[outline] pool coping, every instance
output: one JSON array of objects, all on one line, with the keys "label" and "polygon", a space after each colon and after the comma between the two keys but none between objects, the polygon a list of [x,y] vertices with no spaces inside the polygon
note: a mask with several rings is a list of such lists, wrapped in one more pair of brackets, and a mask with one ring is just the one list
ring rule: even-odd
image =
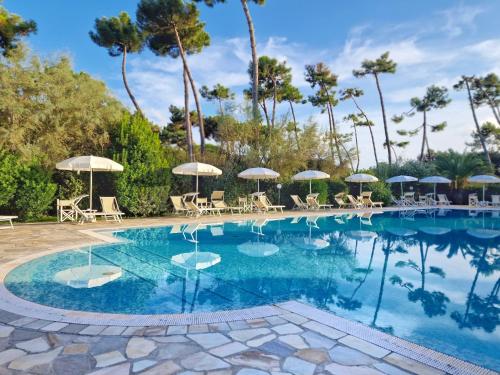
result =
[{"label": "pool coping", "polygon": [[[276,316],[288,312],[297,314],[357,338],[450,374],[465,375],[492,375],[496,372],[446,354],[425,347],[375,329],[359,322],[340,317],[333,313],[324,311],[297,301],[291,301],[270,305],[259,306],[245,309],[200,313],[144,315],[97,313],[76,311],[60,309],[42,305],[25,300],[12,294],[4,285],[5,278],[10,271],[21,264],[36,258],[62,251],[89,246],[100,246],[94,242],[73,246],[58,246],[45,251],[15,259],[0,266],[0,310],[35,319],[46,320],[50,322],[104,326],[134,327],[139,328],[218,323],[262,318]],[[104,232],[136,228],[170,226],[166,223],[150,224],[78,230],[104,244],[122,242]],[[211,224],[222,221],[237,221],[237,217],[232,220],[230,216],[222,218],[208,218],[200,224]],[[336,213],[329,211],[320,212],[300,212],[301,216],[329,216]],[[453,209],[469,210],[469,207],[449,207]],[[353,212],[363,212],[360,210],[351,210],[338,213]],[[298,216],[293,214],[281,217]],[[384,211],[394,211],[394,209],[385,209]]]}]

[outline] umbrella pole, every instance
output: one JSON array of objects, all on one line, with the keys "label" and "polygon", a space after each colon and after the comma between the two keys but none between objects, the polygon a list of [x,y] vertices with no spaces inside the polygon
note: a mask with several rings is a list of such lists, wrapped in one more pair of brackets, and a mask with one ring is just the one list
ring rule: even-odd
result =
[{"label": "umbrella pole", "polygon": [[400,200],[403,196],[404,195],[403,190],[403,182],[400,182],[401,193],[400,198]]},{"label": "umbrella pole", "polygon": [[90,168],[90,184],[89,199],[90,203],[89,208],[90,206],[90,211],[92,211],[92,191],[93,179],[93,175],[92,168]]},{"label": "umbrella pole", "polygon": [[436,194],[436,183],[434,183],[434,199],[435,201],[437,197]]},{"label": "umbrella pole", "polygon": [[199,184],[198,177],[199,179],[198,174],[198,172],[196,175],[196,193],[198,193],[198,188]]},{"label": "umbrella pole", "polygon": [[309,180],[310,194],[312,194],[312,180]]},{"label": "umbrella pole", "polygon": [[258,190],[257,188],[258,191],[256,192],[260,193],[260,181],[261,180],[257,179],[258,185]]},{"label": "umbrella pole", "polygon": [[362,195],[362,182],[360,182],[360,195]]}]

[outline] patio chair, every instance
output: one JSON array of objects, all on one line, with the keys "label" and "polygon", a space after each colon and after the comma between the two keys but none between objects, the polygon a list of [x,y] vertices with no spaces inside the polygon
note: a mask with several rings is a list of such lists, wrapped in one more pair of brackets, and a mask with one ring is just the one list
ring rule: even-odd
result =
[{"label": "patio chair", "polygon": [[479,206],[479,200],[477,194],[473,193],[475,194],[469,194],[468,197],[468,205],[471,206]]},{"label": "patio chair", "polygon": [[249,205],[248,199],[245,195],[244,197],[239,197],[238,200],[238,207],[240,207],[241,208],[243,212],[250,212],[252,207],[250,203]]},{"label": "patio chair", "polygon": [[334,205],[328,204],[321,204],[318,202],[318,198],[319,194],[310,194],[306,196],[306,201],[309,208],[314,210],[315,209],[332,209]]},{"label": "patio chair", "polygon": [[308,206],[306,202],[302,201],[302,199],[297,195],[290,195],[294,203],[294,205],[292,209],[305,210],[309,209],[308,208]]},{"label": "patio chair", "polygon": [[441,205],[450,206],[452,202],[447,198],[446,194],[438,194],[438,205]]},{"label": "patio chair", "polygon": [[268,199],[265,195],[259,195],[255,201],[254,202],[258,211],[264,212],[268,212],[272,210],[276,212],[279,210],[279,211],[283,212],[284,205],[273,205]]},{"label": "patio chair", "polygon": [[413,192],[405,192],[403,196],[403,201],[405,206],[417,206],[419,205],[417,201],[415,199],[415,193]]},{"label": "patio chair", "polygon": [[494,207],[500,207],[500,195],[492,195],[491,198],[491,205]]},{"label": "patio chair", "polygon": [[213,191],[211,195],[210,199],[212,203],[215,201],[224,201],[224,191]]},{"label": "patio chair", "polygon": [[378,207],[382,208],[383,204],[383,202],[378,202],[380,201],[374,202],[371,199],[372,192],[368,191],[366,192],[362,192],[362,195],[361,195],[364,206],[371,208]]},{"label": "patio chair", "polygon": [[398,199],[391,195],[391,202],[398,207],[404,207],[405,205],[404,199]]},{"label": "patio chair", "polygon": [[100,197],[101,204],[102,208],[102,216],[108,221],[122,222],[122,220],[124,213],[120,209],[116,197]]},{"label": "patio chair", "polygon": [[432,193],[428,193],[425,195],[427,202],[427,204],[433,206],[437,205],[437,201],[434,198],[434,194]]},{"label": "patio chair", "polygon": [[188,211],[187,215],[190,216],[194,216],[196,217],[207,214],[216,214],[221,215],[221,209],[215,207],[211,208],[211,207],[198,206],[192,201],[187,200],[184,203]]},{"label": "patio chair", "polygon": [[342,192],[337,194],[334,197],[335,202],[338,204],[339,208],[349,207],[350,205],[350,204],[344,201],[343,198],[345,194]]},{"label": "patio chair", "polygon": [[18,218],[18,216],[0,215],[0,222],[3,221],[9,222],[9,224],[11,225],[7,226],[0,227],[0,229],[8,229],[6,228],[14,229],[14,227],[12,221],[13,220]]},{"label": "patio chair", "polygon": [[185,206],[184,202],[183,201],[182,196],[170,196],[170,199],[172,203],[174,210],[174,214],[180,214],[182,213],[187,215],[189,211]]},{"label": "patio chair", "polygon": [[347,197],[351,206],[352,207],[358,209],[363,207],[363,204],[360,202],[355,198],[352,195],[348,194]]},{"label": "patio chair", "polygon": [[72,221],[77,221],[77,214],[73,208],[72,204],[78,205],[82,199],[83,199],[89,196],[85,194],[86,195],[81,195],[74,198],[68,199],[67,200],[57,199],[56,206],[58,221],[63,222],[67,220]]}]

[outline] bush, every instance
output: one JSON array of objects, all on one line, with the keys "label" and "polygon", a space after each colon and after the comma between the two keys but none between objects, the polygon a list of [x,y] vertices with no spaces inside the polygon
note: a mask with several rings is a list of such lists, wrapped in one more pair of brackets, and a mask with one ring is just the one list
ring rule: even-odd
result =
[{"label": "bush", "polygon": [[328,199],[330,203],[334,203],[335,201],[334,199],[335,195],[341,192],[347,192],[348,188],[347,184],[340,178],[336,177],[328,181]]},{"label": "bush", "polygon": [[16,191],[14,204],[19,212],[21,218],[28,221],[34,221],[42,218],[52,204],[57,190],[57,185],[51,182],[51,175],[39,165],[32,165],[21,169],[18,186]]},{"label": "bush", "polygon": [[0,207],[6,207],[12,199],[14,197],[17,187],[20,170],[20,165],[17,157],[4,151],[0,151]]},{"label": "bush", "polygon": [[384,182],[380,181],[363,185],[363,191],[372,191],[372,198],[371,196],[372,201],[378,201],[383,202],[385,206],[391,204],[391,191],[389,185]]},{"label": "bush", "polygon": [[124,165],[124,172],[117,174],[116,180],[117,196],[121,207],[130,214],[137,216],[157,215],[166,211],[166,205],[170,190],[170,184],[171,176],[167,158],[157,133],[153,132],[151,124],[139,114],[131,116],[126,114],[121,122],[120,133],[116,135],[112,150],[114,159]]}]

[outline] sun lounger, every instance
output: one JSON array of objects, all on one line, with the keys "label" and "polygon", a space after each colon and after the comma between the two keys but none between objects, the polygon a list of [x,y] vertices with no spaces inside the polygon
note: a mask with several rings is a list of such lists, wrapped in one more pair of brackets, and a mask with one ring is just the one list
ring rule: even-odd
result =
[{"label": "sun lounger", "polygon": [[187,215],[189,210],[185,207],[183,200],[181,196],[170,196],[170,199],[172,203],[174,210],[174,214],[185,214]]},{"label": "sun lounger", "polygon": [[391,196],[391,199],[392,203],[398,207],[404,207],[405,205],[404,199],[398,199],[393,196]]},{"label": "sun lounger", "polygon": [[13,220],[18,218],[18,216],[12,216],[4,215],[0,215],[0,222],[3,221],[9,222],[10,226],[0,227],[0,229],[4,229],[9,228],[14,229],[14,227],[12,221]]},{"label": "sun lounger", "polygon": [[294,205],[292,209],[305,210],[309,209],[308,208],[308,206],[306,202],[302,201],[302,199],[297,195],[290,195],[294,203]]},{"label": "sun lounger", "polygon": [[233,214],[236,212],[241,214],[243,211],[243,207],[239,206],[229,206],[222,200],[214,201],[212,201],[212,203],[213,207],[219,209],[223,211],[229,211]]},{"label": "sun lounger", "polygon": [[438,194],[438,205],[444,205],[448,206],[451,205],[452,202],[448,200],[446,194]]},{"label": "sun lounger", "polygon": [[347,197],[351,206],[352,207],[358,209],[363,207],[363,204],[360,202],[355,198],[351,195],[347,195]]},{"label": "sun lounger", "polygon": [[345,193],[339,193],[334,196],[334,199],[337,204],[338,204],[339,208],[349,207],[350,205],[350,204],[346,202],[343,200],[344,194]]},{"label": "sun lounger", "polygon": [[491,198],[491,205],[494,207],[500,207],[500,195],[492,195]]},{"label": "sun lounger", "polygon": [[479,200],[477,194],[469,194],[468,197],[468,205],[470,206],[474,206],[476,207],[480,205],[479,202]]},{"label": "sun lounger", "polygon": [[184,202],[185,205],[188,211],[187,214],[189,216],[199,216],[207,214],[216,214],[221,215],[221,210],[222,209],[213,207],[214,208],[208,207],[198,206],[192,201],[187,200],[189,201]]},{"label": "sun lounger", "polygon": [[362,196],[363,205],[370,208],[378,207],[382,208],[383,204],[383,202],[373,202],[371,199],[372,192],[368,192],[362,192],[361,198]]},{"label": "sun lounger", "polygon": [[224,191],[213,191],[210,199],[212,203],[215,201],[224,201]]},{"label": "sun lounger", "polygon": [[122,222],[122,218],[124,213],[120,211],[116,197],[100,197],[101,204],[102,208],[102,216],[108,221]]},{"label": "sun lounger", "polygon": [[259,195],[255,201],[254,202],[258,211],[264,212],[268,212],[272,210],[276,212],[279,210],[279,211],[283,212],[284,205],[275,205],[271,204],[271,203],[265,195]]},{"label": "sun lounger", "polygon": [[332,209],[334,205],[328,204],[320,204],[317,199],[319,195],[320,194],[310,194],[306,197],[306,201],[309,208],[314,210],[318,209]]},{"label": "sun lounger", "polygon": [[425,195],[427,202],[427,204],[433,206],[437,205],[437,201],[434,198],[434,194],[432,193],[428,193]]}]

